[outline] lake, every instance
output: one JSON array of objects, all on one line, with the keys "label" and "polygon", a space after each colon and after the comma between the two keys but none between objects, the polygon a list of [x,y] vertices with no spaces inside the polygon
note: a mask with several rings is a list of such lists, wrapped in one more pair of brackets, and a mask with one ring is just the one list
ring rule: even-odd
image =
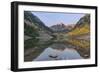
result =
[{"label": "lake", "polygon": [[90,57],[89,52],[90,50],[80,48],[76,48],[76,47],[69,44],[63,43],[51,43],[45,42],[47,43],[43,43],[39,44],[38,42],[39,45],[27,50],[28,54],[27,52],[25,56],[24,54],[24,61],[46,61],[61,60],[70,60],[81,59],[85,59]]}]

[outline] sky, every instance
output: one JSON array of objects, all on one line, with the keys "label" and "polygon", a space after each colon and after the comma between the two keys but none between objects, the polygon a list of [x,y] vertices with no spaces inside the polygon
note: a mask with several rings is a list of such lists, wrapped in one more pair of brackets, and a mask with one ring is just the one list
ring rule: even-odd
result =
[{"label": "sky", "polygon": [[56,12],[58,13],[54,12],[34,12],[33,10],[32,14],[36,15],[46,26],[50,27],[50,26],[58,24],[63,23],[66,25],[71,24],[76,24],[80,18],[84,16],[86,14],[76,13],[60,13]]}]

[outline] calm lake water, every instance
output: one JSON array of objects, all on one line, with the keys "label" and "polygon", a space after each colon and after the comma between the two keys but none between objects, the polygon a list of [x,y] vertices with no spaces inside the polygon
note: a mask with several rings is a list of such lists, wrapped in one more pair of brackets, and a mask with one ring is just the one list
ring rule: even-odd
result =
[{"label": "calm lake water", "polygon": [[32,48],[27,51],[28,52],[26,56],[25,54],[24,57],[25,61],[45,61],[60,60],[67,60],[82,59],[89,58],[90,57],[89,52],[90,50],[80,48],[76,48],[76,47],[69,44],[59,43],[54,43],[47,45],[48,44],[44,43],[46,45],[43,45],[43,43],[40,45]]},{"label": "calm lake water", "polygon": [[66,60],[79,59],[83,59],[83,57],[81,57],[79,53],[78,54],[77,50],[73,49],[73,47],[72,47],[68,45],[68,46],[62,43],[56,43],[55,45],[55,43],[51,45],[47,48],[38,56],[34,59],[32,60],[35,61],[44,61],[57,60]]},{"label": "calm lake water", "polygon": [[66,48],[63,50],[54,49],[50,47],[46,48],[36,59],[32,59],[36,61],[40,61],[53,60],[65,60],[78,59],[82,59],[82,58],[79,54],[75,49],[72,49]]}]

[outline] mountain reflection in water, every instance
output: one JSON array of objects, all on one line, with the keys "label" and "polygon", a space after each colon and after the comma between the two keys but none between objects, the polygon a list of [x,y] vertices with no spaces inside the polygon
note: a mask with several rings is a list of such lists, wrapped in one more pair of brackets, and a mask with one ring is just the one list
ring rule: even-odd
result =
[{"label": "mountain reflection in water", "polygon": [[82,59],[82,57],[78,54],[76,50],[67,48],[66,49],[62,51],[58,49],[54,49],[50,47],[47,48],[43,51],[45,52],[43,52],[35,59],[32,60],[38,61],[51,60],[64,60],[77,59]]},{"label": "mountain reflection in water", "polygon": [[90,57],[90,52],[89,54],[90,49],[86,50],[88,49],[79,48],[76,48],[76,47],[66,43],[56,43],[52,42],[52,43],[45,42],[45,44],[43,41],[42,43],[38,43],[38,45],[33,47],[34,48],[29,49],[24,51],[24,60],[25,62],[30,61],[44,61],[59,60],[68,60],[81,59],[85,59]]}]

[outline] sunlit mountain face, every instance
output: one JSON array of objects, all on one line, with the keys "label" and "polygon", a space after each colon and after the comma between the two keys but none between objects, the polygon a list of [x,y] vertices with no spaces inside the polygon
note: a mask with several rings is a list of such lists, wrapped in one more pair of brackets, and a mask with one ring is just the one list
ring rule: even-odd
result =
[{"label": "sunlit mountain face", "polygon": [[[51,13],[41,12],[43,13],[38,12],[24,11],[24,60],[25,62],[34,61],[45,61],[62,60],[71,60],[82,59],[86,59],[90,58],[90,15],[88,14],[84,14],[76,13],[78,14],[62,13]],[[58,16],[58,21],[57,19]],[[56,19],[54,18],[56,17]],[[55,14],[55,17],[54,16]]]},{"label": "sunlit mountain face", "polygon": [[62,23],[60,23],[55,25],[54,25],[50,27],[54,32],[69,32],[70,30],[74,28],[75,24],[72,24],[66,25]]}]

